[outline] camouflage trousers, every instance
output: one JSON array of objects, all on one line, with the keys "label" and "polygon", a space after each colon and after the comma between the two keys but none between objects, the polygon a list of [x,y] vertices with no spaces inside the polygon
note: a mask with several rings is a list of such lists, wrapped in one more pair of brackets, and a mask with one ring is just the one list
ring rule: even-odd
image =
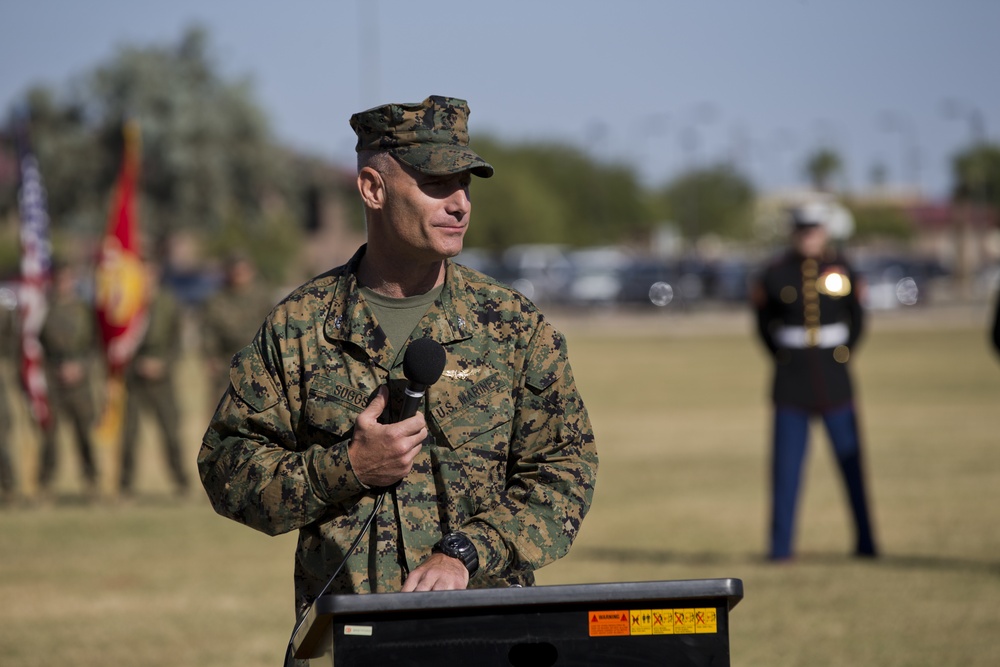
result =
[{"label": "camouflage trousers", "polygon": [[85,380],[73,386],[60,385],[50,380],[49,385],[49,400],[52,417],[49,427],[42,432],[42,448],[39,466],[38,484],[40,489],[44,491],[48,488],[58,466],[58,444],[57,440],[58,424],[63,416],[68,418],[72,429],[84,476],[88,484],[96,485],[98,477],[91,434],[95,411],[89,383]]},{"label": "camouflage trousers", "polygon": [[132,490],[135,466],[135,455],[139,437],[140,412],[144,411],[152,415],[160,432],[168,466],[179,491],[185,491],[190,485],[182,463],[181,446],[178,431],[180,420],[172,378],[169,374],[162,379],[152,380],[140,378],[132,372],[127,377],[127,394],[121,455],[120,482],[120,490],[127,493]]},{"label": "camouflage trousers", "polygon": [[10,451],[10,442],[9,415],[0,414],[0,449],[0,494],[6,495],[15,493],[17,490],[17,475],[15,474],[14,461]]},{"label": "camouflage trousers", "polygon": [[4,377],[0,374],[0,494],[13,494],[16,490],[17,478],[11,453],[10,436],[12,417],[5,385]]}]

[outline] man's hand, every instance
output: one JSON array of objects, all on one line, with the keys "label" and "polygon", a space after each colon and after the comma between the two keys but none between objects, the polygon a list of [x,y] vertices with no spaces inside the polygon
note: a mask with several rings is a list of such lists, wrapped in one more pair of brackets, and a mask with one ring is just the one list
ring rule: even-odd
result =
[{"label": "man's hand", "polygon": [[167,365],[164,359],[154,357],[142,356],[135,359],[135,366],[137,374],[141,377],[147,380],[154,381],[163,379],[166,375]]},{"label": "man's hand", "polygon": [[403,585],[402,592],[441,590],[461,590],[467,588],[469,580],[469,573],[462,561],[441,553],[434,553],[410,573]]},{"label": "man's hand", "polygon": [[84,379],[85,373],[85,369],[83,363],[76,361],[67,361],[61,363],[58,367],[58,375],[60,383],[64,386],[71,387],[78,385]]},{"label": "man's hand", "polygon": [[407,475],[428,434],[423,414],[419,413],[401,422],[390,424],[382,424],[377,421],[388,404],[388,387],[382,386],[367,408],[358,415],[352,441],[348,449],[348,456],[357,478],[364,484],[371,487],[386,487],[394,484]]}]

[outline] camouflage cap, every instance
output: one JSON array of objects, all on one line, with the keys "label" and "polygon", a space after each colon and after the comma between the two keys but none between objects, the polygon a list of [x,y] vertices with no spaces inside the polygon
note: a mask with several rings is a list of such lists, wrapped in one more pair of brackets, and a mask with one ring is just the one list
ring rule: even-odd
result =
[{"label": "camouflage cap", "polygon": [[469,108],[465,100],[431,95],[421,103],[407,104],[386,104],[352,115],[350,123],[358,138],[356,151],[386,151],[405,164],[422,173],[436,175],[471,171],[474,175],[487,178],[493,175],[495,169],[469,147],[468,120]]}]

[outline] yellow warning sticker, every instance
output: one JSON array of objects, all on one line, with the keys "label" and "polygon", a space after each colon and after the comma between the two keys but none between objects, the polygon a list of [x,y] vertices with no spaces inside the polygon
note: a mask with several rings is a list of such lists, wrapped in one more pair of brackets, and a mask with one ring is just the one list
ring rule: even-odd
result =
[{"label": "yellow warning sticker", "polygon": [[660,635],[705,634],[718,632],[717,612],[716,608],[698,608],[694,609],[665,609],[614,611],[589,611],[589,636],[641,636]]},{"label": "yellow warning sticker", "polygon": [[593,637],[598,636],[628,636],[630,632],[629,612],[624,610],[616,611],[594,611],[588,612],[589,622],[589,636]]},{"label": "yellow warning sticker", "polygon": [[716,609],[712,608],[700,608],[695,610],[695,633],[717,633],[717,616]]},{"label": "yellow warning sticker", "polygon": [[631,610],[629,615],[630,623],[630,635],[652,635],[652,617],[651,610]]},{"label": "yellow warning sticker", "polygon": [[674,634],[695,634],[695,609],[674,609],[672,612],[674,628]]},{"label": "yellow warning sticker", "polygon": [[656,635],[670,635],[674,633],[673,624],[673,609],[655,609],[651,611],[651,634]]}]

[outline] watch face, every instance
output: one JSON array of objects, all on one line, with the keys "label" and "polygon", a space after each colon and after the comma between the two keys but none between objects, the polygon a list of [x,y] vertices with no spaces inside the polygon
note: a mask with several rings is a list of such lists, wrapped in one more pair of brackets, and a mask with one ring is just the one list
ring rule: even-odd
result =
[{"label": "watch face", "polygon": [[478,555],[474,546],[469,538],[461,534],[450,533],[442,538],[440,542],[440,551],[446,555],[461,560],[470,571],[470,573],[478,569]]},{"label": "watch face", "polygon": [[449,534],[442,539],[442,545],[453,551],[464,551],[470,546],[468,540],[461,535]]}]

